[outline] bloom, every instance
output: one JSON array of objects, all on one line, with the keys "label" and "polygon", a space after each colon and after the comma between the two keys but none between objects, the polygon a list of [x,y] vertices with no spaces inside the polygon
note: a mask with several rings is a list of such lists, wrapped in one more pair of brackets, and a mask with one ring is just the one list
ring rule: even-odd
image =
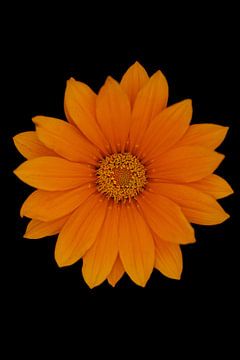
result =
[{"label": "bloom", "polygon": [[83,258],[82,274],[86,282],[91,288],[101,284],[106,278],[113,287],[125,272],[137,285],[144,286],[155,268],[169,278],[180,279],[182,268],[181,245],[195,242],[194,231],[191,223],[207,225],[219,224],[229,217],[216,200],[232,193],[232,189],[225,180],[213,173],[225,156],[215,151],[225,137],[229,128],[212,124],[198,124],[190,125],[192,114],[192,102],[188,99],[167,107],[168,95],[168,84],[163,74],[159,71],[149,77],[144,68],[137,62],[125,72],[120,84],[109,76],[97,95],[85,84],[71,78],[67,83],[64,104],[67,121],[38,115],[32,119],[36,126],[36,131],[20,133],[14,137],[15,145],[27,160],[15,170],[15,174],[23,181],[37,189],[26,200],[21,209],[21,215],[32,219],[27,227],[25,238],[34,239],[59,233],[55,249],[55,258],[58,266],[68,266]]}]

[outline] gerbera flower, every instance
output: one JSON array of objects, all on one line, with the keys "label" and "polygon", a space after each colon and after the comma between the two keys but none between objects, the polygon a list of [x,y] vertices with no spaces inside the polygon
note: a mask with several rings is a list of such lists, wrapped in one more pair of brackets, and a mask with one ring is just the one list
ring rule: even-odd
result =
[{"label": "gerbera flower", "polygon": [[194,231],[191,223],[207,225],[219,224],[229,217],[216,200],[232,193],[232,189],[225,180],[213,173],[223,159],[223,155],[215,151],[226,135],[228,127],[210,124],[200,124],[190,125],[192,114],[192,100],[185,100],[167,107],[168,95],[168,84],[163,74],[159,71],[149,78],[145,70],[139,63],[135,63],[124,75],[120,83],[109,76],[97,95],[86,85],[71,78],[67,83],[64,106],[68,122],[45,116],[36,116],[33,120],[36,126],[36,131],[24,132],[14,137],[15,145],[27,160],[15,170],[15,174],[26,183],[37,189],[27,198],[21,209],[21,216],[32,218],[27,228],[25,238],[35,239],[59,233],[55,250],[55,260],[60,267],[70,265],[83,258],[82,274],[86,282],[91,288],[101,284],[106,278],[113,287],[125,272],[137,285],[144,286],[155,268],[169,278],[180,279],[182,268],[182,256],[180,246],[195,242]]}]

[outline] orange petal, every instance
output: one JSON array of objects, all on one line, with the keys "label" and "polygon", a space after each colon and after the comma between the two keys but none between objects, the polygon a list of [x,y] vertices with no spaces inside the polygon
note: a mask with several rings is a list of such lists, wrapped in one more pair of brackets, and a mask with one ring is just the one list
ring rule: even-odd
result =
[{"label": "orange petal", "polygon": [[26,132],[20,133],[13,137],[13,140],[16,147],[21,154],[27,159],[32,159],[37,157],[46,156],[57,156],[56,153],[48,148],[40,142],[35,131],[30,131]]},{"label": "orange petal", "polygon": [[123,204],[121,208],[119,227],[119,254],[125,270],[133,281],[140,286],[144,286],[149,278],[153,270],[155,254],[154,253],[154,245],[152,235],[147,225],[135,206],[131,205]]},{"label": "orange petal", "polygon": [[154,234],[155,248],[155,268],[159,270],[165,276],[170,278],[180,280],[181,276],[183,265],[182,253],[179,244],[170,243],[162,241],[159,237]]},{"label": "orange petal", "polygon": [[221,223],[226,220],[229,216],[222,208],[215,199],[211,196],[189,186],[177,184],[172,184],[161,183],[157,184],[151,184],[151,190],[153,193],[157,192],[173,201],[181,207],[182,211],[188,220],[193,223],[204,225],[212,225]]},{"label": "orange petal", "polygon": [[65,190],[73,188],[91,182],[93,178],[93,171],[86,165],[81,164],[77,163],[73,163],[61,158],[53,157],[41,157],[26,161],[17,168],[14,172],[16,176],[29,185],[43,190],[55,191],[60,190]]},{"label": "orange petal", "polygon": [[98,235],[97,239],[90,249],[86,253],[83,257],[83,262],[82,273],[86,283],[92,288],[102,283],[106,279],[110,272],[116,260],[118,252],[118,230],[119,206],[115,205],[108,208],[105,220],[103,225]]},{"label": "orange petal", "polygon": [[98,146],[101,150],[105,151],[105,147],[106,141],[96,121],[95,115],[96,99],[96,94],[85,84],[81,82],[76,81],[72,78],[68,80],[65,94],[64,104],[66,115],[69,121],[77,126],[86,137],[93,143]]},{"label": "orange petal", "polygon": [[70,190],[66,191],[55,191],[51,192],[42,190],[37,190],[32,193],[26,200],[23,204],[21,210],[21,216],[25,216],[31,218],[37,219],[43,221],[49,221],[57,219],[65,215],[70,213],[83,203],[90,195],[96,191],[95,186],[89,187],[90,183],[89,185],[84,185],[75,189]]},{"label": "orange petal", "polygon": [[96,241],[105,217],[108,202],[105,200],[103,201],[100,195],[95,194],[81,205],[69,218],[59,235],[58,238],[55,249],[55,259],[59,267],[71,265],[80,259],[93,244]]},{"label": "orange petal", "polygon": [[115,287],[115,286],[120,279],[121,279],[124,274],[125,271],[119,256],[117,256],[117,258],[115,262],[109,275],[108,276],[108,281],[111,286]]},{"label": "orange petal", "polygon": [[216,174],[212,174],[202,179],[195,182],[189,183],[190,186],[195,188],[201,191],[205,192],[210,195],[217,199],[220,199],[225,197],[233,193],[231,186],[227,183],[228,182]]},{"label": "orange petal", "polygon": [[172,147],[184,134],[187,130],[192,117],[192,104],[191,100],[184,100],[165,109],[158,115],[153,119],[150,125],[145,133],[144,132],[143,139],[141,145],[141,149],[138,153],[144,156],[144,152],[148,157],[151,156],[155,157]]},{"label": "orange petal", "polygon": [[130,125],[131,117],[131,112],[129,100],[127,96],[119,84],[115,80],[110,77],[108,77],[105,84],[101,89],[97,98],[96,109],[97,119],[100,126],[105,136],[108,140],[111,146],[112,151],[124,151],[125,147],[128,137]]},{"label": "orange petal", "polygon": [[179,142],[178,146],[192,146],[194,145],[206,147],[212,150],[215,150],[223,141],[227,133],[229,128],[227,127],[222,126],[213,124],[195,124],[190,126],[188,130],[184,136]]},{"label": "orange petal", "polygon": [[41,116],[37,116],[32,120],[36,125],[37,134],[41,142],[45,144],[49,148],[53,150],[58,154],[67,159],[71,161],[91,163],[95,165],[98,158],[99,154],[96,147],[89,142],[80,132],[77,128],[70,124],[64,121],[58,119],[47,117]]},{"label": "orange petal", "polygon": [[68,218],[68,216],[66,216],[59,219],[53,221],[45,222],[44,222],[34,219],[30,221],[27,227],[26,232],[24,235],[25,238],[31,239],[35,239],[42,238],[46,236],[49,236],[57,234],[60,232],[66,222]]},{"label": "orange petal", "polygon": [[146,220],[148,224],[151,228],[153,232],[157,234],[163,241],[171,242],[179,244],[184,244],[191,243],[195,242],[194,233],[193,229],[182,212],[179,206],[169,199],[165,197],[155,193],[145,192],[143,196],[138,196],[138,202]]},{"label": "orange petal", "polygon": [[174,148],[163,154],[157,159],[153,161],[149,167],[148,176],[151,178],[161,179],[161,181],[178,182],[191,182],[196,181],[205,177],[211,174],[217,168],[224,158],[224,155],[218,153],[213,151],[206,148],[195,146],[186,146],[184,147],[178,147]]},{"label": "orange petal", "polygon": [[137,95],[137,94],[146,83],[149,79],[149,77],[146,71],[143,67],[139,62],[136,62],[131,66],[129,68],[123,76],[120,84],[128,96],[132,107],[134,103]]},{"label": "orange petal", "polygon": [[150,79],[146,84],[139,92],[136,99],[133,109],[132,118],[132,125],[130,131],[130,143],[131,149],[134,149],[134,146],[138,146],[141,141],[143,133],[144,133],[152,120],[166,107],[168,98],[168,85],[166,79],[161,71],[157,71]]}]

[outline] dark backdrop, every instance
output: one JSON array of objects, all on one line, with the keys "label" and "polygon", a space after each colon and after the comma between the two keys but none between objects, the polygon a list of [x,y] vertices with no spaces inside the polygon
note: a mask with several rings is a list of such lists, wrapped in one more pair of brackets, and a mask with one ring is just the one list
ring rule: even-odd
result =
[{"label": "dark backdrop", "polygon": [[[4,166],[7,188],[4,202],[6,221],[3,225],[3,242],[12,247],[6,257],[5,274],[13,307],[19,314],[36,316],[39,310],[60,307],[64,317],[68,317],[64,304],[78,304],[81,315],[104,312],[112,307],[114,316],[122,311],[124,306],[135,314],[144,310],[146,319],[151,312],[162,316],[174,308],[185,313],[189,304],[193,309],[193,317],[204,309],[219,315],[229,318],[233,304],[237,302],[238,239],[239,203],[238,189],[239,185],[238,169],[239,165],[239,77],[237,47],[237,28],[234,9],[217,8],[212,11],[207,7],[176,9],[160,10],[150,5],[145,9],[130,11],[128,7],[108,9],[100,14],[94,5],[91,10],[72,8],[60,16],[58,10],[42,9],[37,6],[30,9],[16,9],[9,26],[15,30],[6,34],[4,57],[7,61],[2,70],[2,74],[7,76],[3,109],[7,111],[1,125],[4,133],[2,142],[5,146]],[[66,80],[71,76],[88,84],[97,92],[108,74],[119,80],[129,66],[137,60],[142,63],[150,74],[160,68],[169,80],[170,103],[192,97],[194,109],[193,123],[210,122],[230,126],[230,132],[219,150],[227,156],[217,172],[229,181],[236,194],[220,201],[232,218],[219,226],[195,226],[197,243],[183,247],[184,267],[181,281],[169,280],[155,271],[144,290],[136,286],[125,276],[114,290],[106,283],[90,291],[81,276],[81,263],[59,270],[54,260],[54,248],[56,237],[34,240],[23,239],[26,220],[19,217],[19,210],[23,201],[32,190],[13,176],[12,172],[23,160],[14,147],[11,138],[17,133],[33,129],[31,117],[40,114],[64,119],[63,100]]]}]

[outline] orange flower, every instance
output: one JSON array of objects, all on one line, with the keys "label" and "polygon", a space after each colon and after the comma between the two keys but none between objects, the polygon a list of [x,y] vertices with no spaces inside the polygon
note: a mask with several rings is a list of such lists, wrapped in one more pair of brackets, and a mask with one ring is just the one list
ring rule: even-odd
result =
[{"label": "orange flower", "polygon": [[83,258],[82,274],[90,288],[101,284],[106,278],[113,287],[125,272],[137,285],[144,286],[155,268],[169,278],[180,279],[182,268],[181,245],[195,242],[194,231],[190,223],[207,225],[218,224],[224,221],[229,217],[216,200],[232,193],[232,189],[225,180],[213,173],[225,156],[215,151],[224,138],[229,128],[211,124],[202,124],[190,125],[192,114],[192,100],[185,100],[168,107],[168,84],[160,70],[150,77],[139,63],[135,63],[124,75],[120,84],[109,76],[97,96],[86,84],[70,79],[67,83],[64,106],[68,122],[48,117],[38,116],[33,119],[37,131],[21,133],[14,137],[15,145],[27,160],[14,171],[21,180],[38,189],[27,198],[21,209],[21,216],[32,218],[27,228],[25,238],[35,239],[59,233],[55,250],[55,258],[58,266],[68,266]]}]

